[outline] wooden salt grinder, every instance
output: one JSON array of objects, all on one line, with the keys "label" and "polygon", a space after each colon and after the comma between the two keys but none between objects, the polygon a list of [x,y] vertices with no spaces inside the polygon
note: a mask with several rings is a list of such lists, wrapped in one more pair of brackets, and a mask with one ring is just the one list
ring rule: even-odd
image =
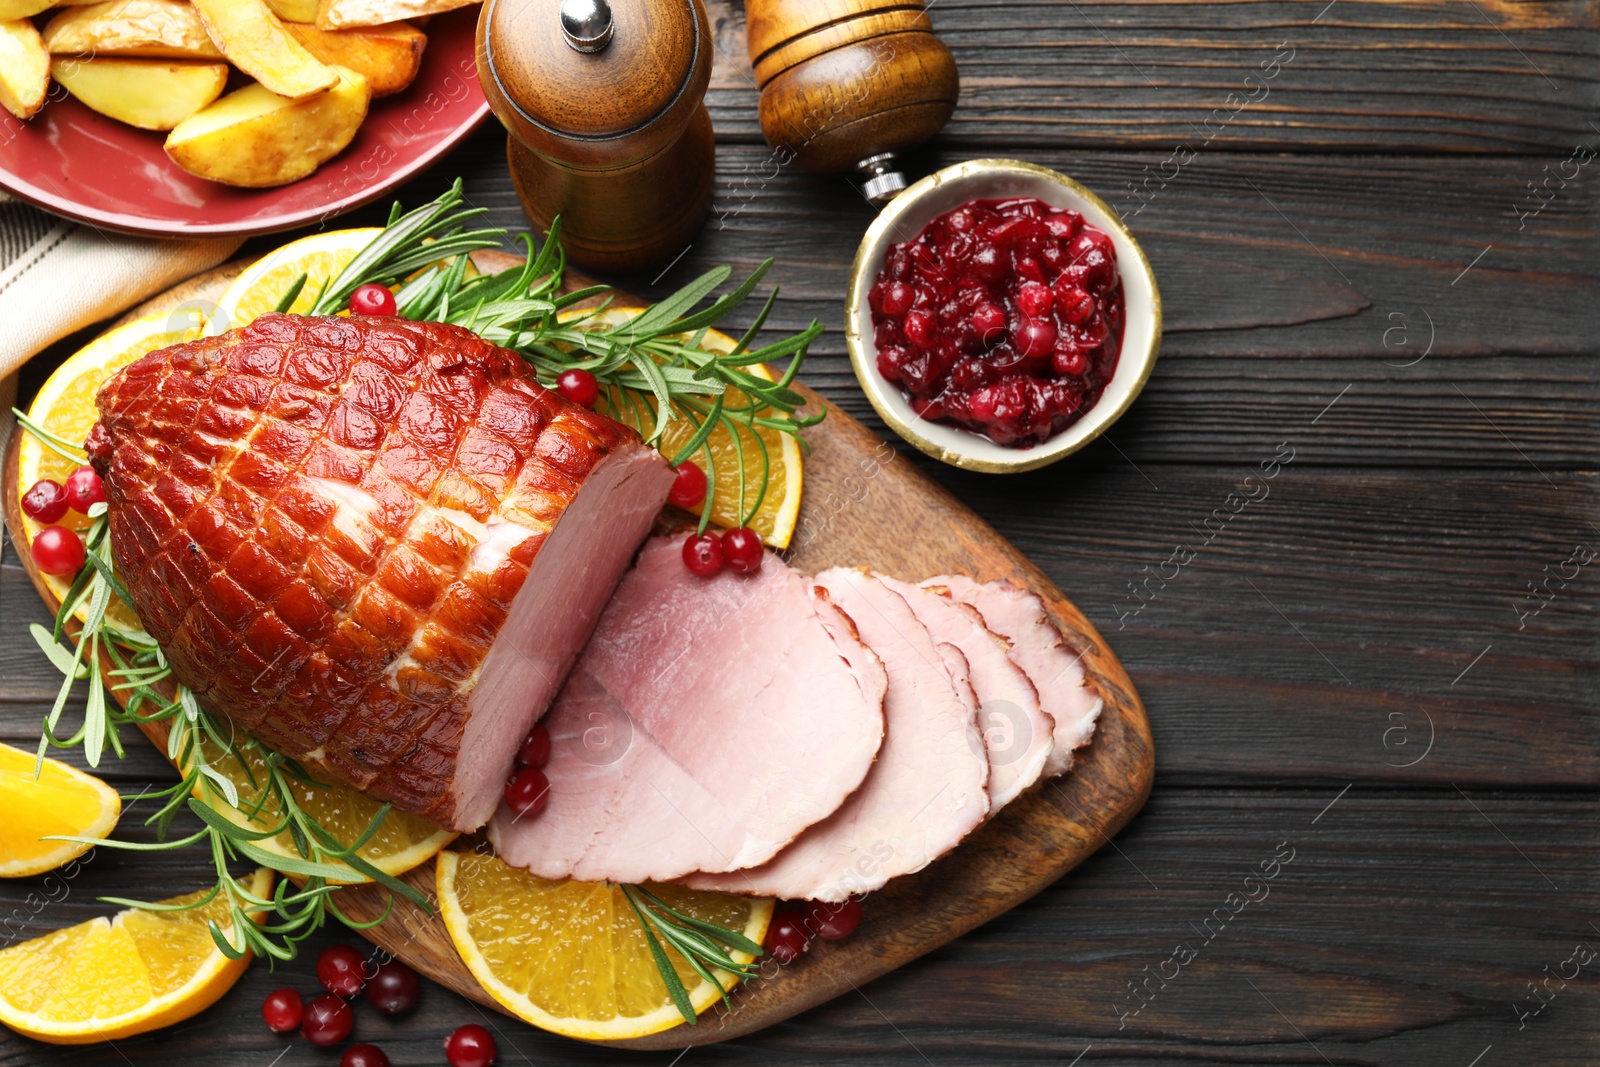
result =
[{"label": "wooden salt grinder", "polygon": [[931,21],[917,0],[747,0],[747,41],[760,96],[760,125],[783,163],[794,162],[802,171],[834,172],[857,168],[867,179],[863,192],[875,203],[884,203],[906,186],[892,155],[929,139],[947,122],[958,100],[959,84],[954,57],[932,31]]},{"label": "wooden salt grinder", "polygon": [[611,271],[641,271],[667,264],[691,243],[709,208],[714,170],[714,138],[703,97],[709,81],[713,45],[707,15],[696,0],[487,0],[479,20],[476,63],[489,104],[509,131],[508,152],[511,174],[525,213],[541,229],[561,216],[563,244],[570,260],[587,267]]}]

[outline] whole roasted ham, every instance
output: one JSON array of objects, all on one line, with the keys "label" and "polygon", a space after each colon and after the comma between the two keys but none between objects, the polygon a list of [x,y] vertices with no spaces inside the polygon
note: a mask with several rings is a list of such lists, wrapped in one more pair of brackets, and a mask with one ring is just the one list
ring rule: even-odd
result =
[{"label": "whole roasted ham", "polygon": [[243,329],[154,351],[112,378],[97,398],[101,418],[89,439],[90,460],[105,480],[115,564],[142,621],[166,653],[176,677],[210,707],[281,752],[408,811],[464,831],[485,824],[499,800],[516,750],[563,680],[666,498],[673,472],[632,430],[543,389],[522,359],[457,326],[392,319],[265,315]]}]

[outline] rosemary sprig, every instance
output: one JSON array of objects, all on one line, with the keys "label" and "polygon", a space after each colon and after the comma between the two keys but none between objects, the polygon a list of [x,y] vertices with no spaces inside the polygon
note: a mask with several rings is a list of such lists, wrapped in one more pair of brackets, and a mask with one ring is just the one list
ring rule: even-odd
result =
[{"label": "rosemary sprig", "polygon": [[[449,322],[469,328],[491,342],[517,351],[533,366],[541,383],[553,389],[560,374],[569,369],[589,370],[600,381],[608,415],[634,415],[649,445],[660,447],[668,427],[682,419],[695,429],[668,458],[674,467],[700,453],[710,484],[699,522],[702,533],[709,522],[715,499],[715,456],[710,439],[719,427],[730,435],[740,466],[739,521],[748,525],[760,510],[770,479],[770,457],[757,427],[793,434],[820,421],[824,413],[801,414],[806,400],[791,387],[810,345],[824,330],[816,320],[801,332],[759,348],[750,347],[773,308],[778,289],[772,289],[756,319],[730,353],[705,348],[705,333],[746,301],[773,264],[770,258],[734,289],[699,311],[693,309],[727,281],[732,268],[716,267],[630,320],[609,325],[602,316],[609,306],[609,288],[597,285],[562,294],[565,265],[558,218],[538,248],[530,234],[519,235],[525,261],[501,272],[467,277],[468,253],[499,245],[505,230],[466,228],[484,209],[464,207],[460,180],[434,202],[404,214],[396,204],[387,227],[328,285],[312,313],[339,311],[357,287],[371,282],[395,287],[398,315],[416,320]],[[761,477],[749,485],[744,478],[744,448],[752,441],[760,462]],[[746,369],[756,363],[787,363],[779,379],[773,382]],[[581,301],[603,297],[600,307],[562,317]]]},{"label": "rosemary sprig", "polygon": [[765,955],[762,947],[739,933],[678,911],[641,886],[622,886],[623,893],[640,924],[653,958],[674,1003],[687,1023],[696,1025],[697,1017],[685,986],[664,951],[663,940],[677,951],[699,977],[717,987],[725,1006],[731,1006],[727,993],[712,971],[719,970],[731,973],[741,980],[754,976],[758,970],[753,963],[742,963],[732,958],[729,949],[755,957]]}]

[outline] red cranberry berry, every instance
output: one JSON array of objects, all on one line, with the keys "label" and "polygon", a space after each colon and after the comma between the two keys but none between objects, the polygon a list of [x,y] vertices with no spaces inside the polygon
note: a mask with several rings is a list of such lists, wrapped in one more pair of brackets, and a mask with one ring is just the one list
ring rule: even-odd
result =
[{"label": "red cranberry berry", "polygon": [[697,508],[703,503],[707,489],[707,477],[703,469],[692,460],[686,460],[677,468],[674,482],[669,492],[669,503],[687,510]]},{"label": "red cranberry berry", "polygon": [[516,761],[519,767],[544,767],[551,757],[552,742],[548,727],[541,723],[535,723],[516,756]]},{"label": "red cranberry berry", "polygon": [[1097,307],[1094,297],[1082,289],[1065,283],[1057,292],[1057,298],[1062,315],[1070,325],[1080,326],[1092,319]]},{"label": "red cranberry berry", "polygon": [[475,1024],[466,1024],[454,1031],[444,1043],[447,1058],[451,1067],[488,1067],[495,1062],[497,1051],[495,1041],[487,1029]]},{"label": "red cranberry berry", "polygon": [[303,1005],[300,994],[292,988],[281,988],[268,994],[262,1004],[262,1017],[269,1029],[281,1033],[296,1029],[302,1023]]},{"label": "red cranberry berry", "polygon": [[360,993],[365,983],[366,959],[360,951],[349,945],[334,945],[326,949],[319,955],[316,965],[317,979],[329,993],[344,997],[353,997]]},{"label": "red cranberry berry", "polygon": [[1052,354],[1052,366],[1056,373],[1065,376],[1077,377],[1083,375],[1087,371],[1089,363],[1088,357],[1079,349],[1075,347],[1059,348]]},{"label": "red cranberry berry", "polygon": [[29,517],[42,524],[51,524],[60,520],[69,511],[69,503],[63,486],[55,481],[46,479],[37,482],[21,497],[21,506],[24,513]]},{"label": "red cranberry berry", "polygon": [[685,564],[690,571],[702,577],[710,577],[721,571],[724,561],[723,550],[721,540],[716,533],[709,531],[703,535],[691,536],[685,541],[682,552]]},{"label": "red cranberry berry", "polygon": [[725,532],[720,539],[723,559],[727,566],[738,573],[747,574],[754,573],[760,569],[764,556],[761,540],[758,534],[745,526]]},{"label": "red cranberry berry", "polygon": [[592,373],[586,370],[574,368],[564,371],[557,377],[557,391],[566,399],[581,406],[592,409],[597,401],[599,393],[598,381]]},{"label": "red cranberry berry", "polygon": [[396,314],[397,306],[394,294],[385,286],[375,283],[367,283],[356,288],[350,296],[349,305],[351,313],[356,315],[391,316]]},{"label": "red cranberry berry", "polygon": [[1050,313],[1054,301],[1053,294],[1048,286],[1034,282],[1022,286],[1017,293],[1016,304],[1022,314],[1031,318],[1040,318]]},{"label": "red cranberry berry", "polygon": [[860,902],[854,897],[849,897],[845,901],[837,903],[814,901],[808,907],[806,922],[807,927],[823,940],[840,940],[852,935],[860,922],[862,910]]},{"label": "red cranberry berry", "polygon": [[1005,312],[995,304],[986,302],[978,306],[973,312],[970,320],[972,328],[980,340],[986,344],[992,343],[1002,337],[1006,324]]},{"label": "red cranberry berry", "polygon": [[935,339],[935,322],[933,316],[924,311],[913,310],[906,313],[902,328],[906,340],[920,349],[927,349],[933,347]]},{"label": "red cranberry berry", "polygon": [[390,959],[376,967],[366,989],[367,1000],[379,1012],[388,1015],[396,1015],[404,1013],[415,1007],[420,993],[420,980],[416,972],[398,959]]},{"label": "red cranberry berry", "polygon": [[896,317],[902,316],[911,308],[914,297],[914,292],[911,286],[903,282],[893,282],[885,288],[882,297],[882,309],[884,314]]},{"label": "red cranberry berry", "polygon": [[41,530],[32,543],[32,554],[36,565],[45,573],[57,576],[74,575],[84,564],[86,557],[84,545],[78,534],[59,525],[50,525]]},{"label": "red cranberry berry", "polygon": [[1018,352],[1026,357],[1043,357],[1049,354],[1057,339],[1057,331],[1052,322],[1046,319],[1030,318],[1022,321],[1013,333],[1012,341]]},{"label": "red cranberry berry", "polygon": [[302,1035],[314,1045],[321,1047],[331,1046],[348,1038],[353,1028],[353,1013],[348,1003],[340,997],[324,993],[312,999],[305,1007],[301,1030]]},{"label": "red cranberry berry", "polygon": [[106,501],[101,476],[92,467],[83,466],[76,469],[68,478],[64,486],[64,492],[68,503],[72,510],[86,515],[93,504]]},{"label": "red cranberry berry", "polygon": [[508,782],[504,795],[508,805],[518,817],[536,814],[543,809],[548,799],[549,781],[541,770],[531,766],[520,769]]},{"label": "red cranberry berry", "polygon": [[346,1049],[340,1061],[340,1067],[390,1067],[390,1061],[386,1054],[377,1046],[367,1043],[358,1043]]},{"label": "red cranberry berry", "polygon": [[775,914],[768,929],[764,944],[765,949],[780,964],[791,962],[809,948],[809,937],[800,915],[792,913]]}]

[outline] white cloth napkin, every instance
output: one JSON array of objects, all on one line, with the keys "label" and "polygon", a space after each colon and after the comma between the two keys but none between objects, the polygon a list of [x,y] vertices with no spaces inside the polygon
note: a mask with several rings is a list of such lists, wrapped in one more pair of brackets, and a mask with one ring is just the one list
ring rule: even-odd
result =
[{"label": "white cloth napkin", "polygon": [[42,349],[79,329],[112,318],[141,301],[228,258],[243,242],[242,236],[173,240],[126,236],[61,219],[0,193],[0,406],[0,456],[9,441],[13,420],[10,412],[15,399],[17,370]]}]

